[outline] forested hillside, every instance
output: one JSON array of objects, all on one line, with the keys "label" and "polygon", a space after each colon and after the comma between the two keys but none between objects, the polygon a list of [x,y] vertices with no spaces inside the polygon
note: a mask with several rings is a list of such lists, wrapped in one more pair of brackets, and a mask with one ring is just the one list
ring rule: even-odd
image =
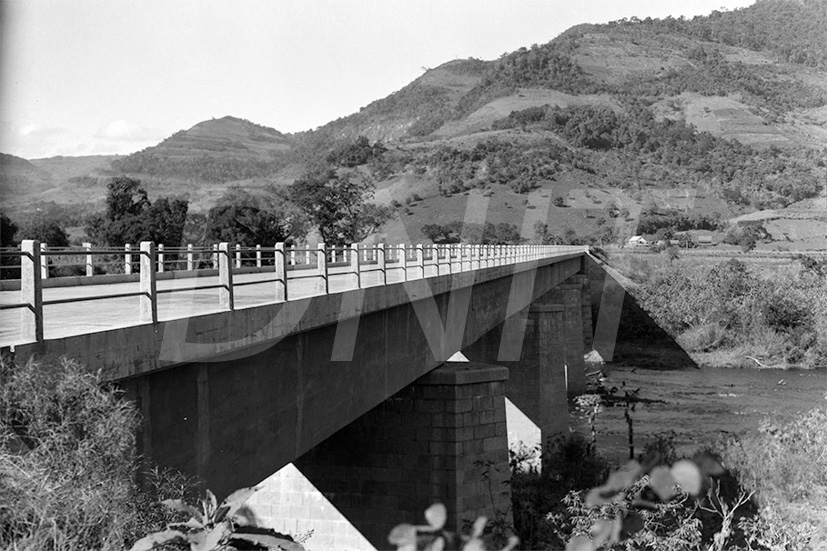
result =
[{"label": "forested hillside", "polygon": [[285,166],[285,154],[291,150],[291,139],[276,130],[234,117],[224,117],[216,120],[205,121],[185,131],[179,131],[156,146],[141,151],[114,162],[113,169],[117,172],[184,179],[193,181],[224,182],[243,180],[255,177],[271,175]]},{"label": "forested hillside", "polygon": [[[727,222],[763,209],[771,220],[783,219],[787,208],[809,220],[793,228],[777,223],[765,233],[773,239],[795,241],[800,236],[821,236],[827,245],[827,220],[820,220],[813,206],[823,199],[827,153],[827,2],[823,0],[761,0],[750,7],[692,18],[641,19],[634,17],[602,25],[578,25],[545,44],[521,48],[492,61],[455,60],[429,70],[401,90],[316,130],[290,135],[233,116],[205,121],[142,151],[106,162],[87,175],[57,176],[42,159],[35,174],[2,162],[3,194],[8,194],[13,182],[18,206],[50,201],[97,202],[103,199],[106,179],[123,174],[140,180],[151,197],[187,196],[191,215],[207,212],[230,186],[237,185],[264,197],[316,171],[375,188],[374,201],[395,210],[387,239],[423,239],[423,226],[443,226],[462,218],[468,193],[481,193],[487,200],[489,222],[522,225],[523,239],[618,243],[642,227],[639,213],[661,214],[694,208],[696,216],[717,220],[722,236]],[[537,234],[525,228],[537,223]]]}]

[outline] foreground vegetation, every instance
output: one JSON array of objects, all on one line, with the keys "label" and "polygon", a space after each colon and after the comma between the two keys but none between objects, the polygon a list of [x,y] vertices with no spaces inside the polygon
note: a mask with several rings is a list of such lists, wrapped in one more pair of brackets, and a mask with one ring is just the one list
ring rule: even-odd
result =
[{"label": "foreground vegetation", "polygon": [[[677,457],[669,437],[661,437],[648,446],[637,462],[629,462],[607,478],[611,464],[578,434],[559,440],[556,452],[545,458],[546,470],[526,466],[526,453],[512,453],[512,481],[515,529],[525,549],[735,550],[789,550],[822,549],[827,543],[827,464],[823,456],[827,440],[827,409],[814,409],[782,423],[766,420],[755,433],[712,444],[695,456],[694,463],[707,475],[702,485],[693,488],[678,472],[690,463]],[[678,485],[665,496],[659,480],[666,472],[652,464],[671,464]],[[598,545],[599,533],[621,518],[614,544],[608,536]],[[597,486],[601,491],[611,487],[611,497],[594,498]]]},{"label": "foreground vegetation", "polygon": [[[785,420],[765,420],[757,431],[710,443],[689,462],[676,457],[672,436],[657,437],[634,461],[619,468],[601,455],[594,442],[574,433],[558,439],[553,452],[540,459],[533,450],[512,451],[513,524],[504,517],[492,519],[483,534],[484,521],[476,523],[470,535],[455,542],[467,549],[483,549],[482,542],[510,549],[517,543],[512,531],[520,538],[520,549],[787,550],[821,549],[827,542],[827,409],[816,408]],[[239,528],[232,513],[253,489],[240,490],[227,499],[227,508],[208,495],[201,510],[192,507],[195,482],[172,472],[148,471],[138,477],[140,466],[133,441],[139,417],[133,404],[75,362],[64,360],[52,363],[0,364],[0,542],[0,548],[22,550],[124,549],[137,542],[136,549],[149,549],[165,543],[197,544],[199,549],[217,549],[197,534],[219,534],[216,545],[233,545],[231,541],[264,542],[278,539],[287,549],[302,549],[283,535]],[[435,544],[436,539],[447,539],[432,511],[425,514],[430,526],[392,532],[391,542],[408,550]],[[683,472],[692,465],[705,479]]]},{"label": "foreground vegetation", "polygon": [[715,357],[719,363],[754,367],[827,366],[827,262],[800,255],[794,265],[783,269],[763,270],[736,259],[709,265],[668,264],[654,270],[649,260],[632,257],[627,259],[609,258],[610,262],[640,284],[634,292],[642,307],[689,352],[699,357]]},{"label": "foreground vegetation", "polygon": [[156,469],[145,469],[139,487],[137,474],[142,468],[135,451],[135,439],[139,418],[136,407],[113,389],[101,387],[101,379],[73,361],[65,360],[53,363],[30,363],[19,365],[0,359],[0,549],[65,551],[85,549],[118,550],[144,533],[162,528],[166,523],[180,519],[155,505],[157,500],[188,497],[194,488],[192,481],[180,474]]}]

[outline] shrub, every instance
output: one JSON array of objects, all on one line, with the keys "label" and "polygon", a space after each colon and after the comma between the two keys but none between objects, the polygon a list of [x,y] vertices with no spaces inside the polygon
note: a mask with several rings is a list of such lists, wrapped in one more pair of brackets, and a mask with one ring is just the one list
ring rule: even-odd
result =
[{"label": "shrub", "polygon": [[592,444],[578,433],[558,436],[552,447],[553,451],[542,458],[544,467],[540,469],[538,458],[540,450],[510,450],[512,500],[515,531],[526,549],[563,548],[566,542],[554,525],[547,520],[549,515],[564,513],[566,506],[561,500],[571,491],[577,491],[597,485],[605,478],[609,468],[607,461],[596,453]]},{"label": "shrub", "polygon": [[[30,362],[20,365],[0,359],[0,519],[0,548],[27,550],[119,549],[137,533],[171,518],[157,516],[149,501],[151,497],[140,497],[136,483],[135,435],[139,420],[136,408],[113,388],[103,387],[98,374],[88,372],[76,362],[62,359],[56,362]],[[149,481],[158,496],[173,497],[178,492],[174,485],[177,481],[184,489],[190,482],[161,471],[155,471],[155,479]]]}]

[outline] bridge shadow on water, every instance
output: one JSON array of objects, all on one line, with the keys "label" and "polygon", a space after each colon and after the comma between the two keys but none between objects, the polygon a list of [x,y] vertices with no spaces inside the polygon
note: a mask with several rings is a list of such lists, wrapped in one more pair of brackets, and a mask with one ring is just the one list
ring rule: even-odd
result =
[{"label": "bridge shadow on water", "polygon": [[[667,370],[699,368],[698,364],[689,355],[675,340],[672,336],[661,327],[657,323],[637,302],[633,295],[626,291],[624,298],[613,355],[610,364],[635,366],[650,369],[663,369]],[[598,320],[596,311],[592,320]]]},{"label": "bridge shadow on water", "polygon": [[640,305],[635,297],[634,284],[598,258],[591,256],[587,263],[591,283],[592,331],[594,338],[594,347],[610,365],[628,365],[653,369],[679,369],[700,368],[688,353]]}]

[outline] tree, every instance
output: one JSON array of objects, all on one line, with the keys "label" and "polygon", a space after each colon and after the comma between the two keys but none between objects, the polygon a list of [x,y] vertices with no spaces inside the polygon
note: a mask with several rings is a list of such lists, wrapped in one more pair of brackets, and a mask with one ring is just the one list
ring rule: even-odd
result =
[{"label": "tree", "polygon": [[462,224],[455,221],[444,225],[434,224],[427,224],[421,229],[424,236],[435,244],[452,244],[461,242]]},{"label": "tree", "polygon": [[37,240],[51,247],[69,247],[69,239],[67,233],[59,224],[56,220],[44,218],[34,218],[23,225],[18,232],[20,239],[32,239]]},{"label": "tree", "polygon": [[4,213],[0,212],[0,247],[6,248],[15,246],[17,242],[15,239],[15,235],[18,230],[18,226]]},{"label": "tree", "polygon": [[254,245],[271,246],[279,242],[292,242],[303,238],[307,232],[307,221],[303,214],[294,208],[285,206],[286,201],[273,192],[260,196],[254,196],[239,187],[232,187],[223,195],[209,211],[206,219],[205,238],[207,242],[227,242]]},{"label": "tree", "polygon": [[[0,247],[7,248],[16,246],[18,242],[14,237],[19,227],[4,213],[0,212]],[[0,277],[16,279],[20,277],[20,272],[18,259],[10,255],[5,255],[0,258]]]},{"label": "tree", "polygon": [[180,246],[189,203],[183,199],[161,197],[151,204],[139,180],[121,176],[111,179],[107,186],[106,213],[93,216],[89,221],[86,230],[91,240],[98,244],[116,247],[120,247],[127,243],[138,243],[142,241],[152,241],[173,247]]},{"label": "tree", "polygon": [[328,168],[310,171],[290,185],[290,198],[306,215],[317,228],[325,243],[334,246],[341,246],[360,242],[384,224],[390,217],[390,209],[367,202],[373,195],[373,185],[346,173],[340,173]]},{"label": "tree", "polygon": [[168,246],[179,246],[182,242],[188,209],[188,202],[183,199],[160,197],[146,209],[142,239],[164,244]]}]

